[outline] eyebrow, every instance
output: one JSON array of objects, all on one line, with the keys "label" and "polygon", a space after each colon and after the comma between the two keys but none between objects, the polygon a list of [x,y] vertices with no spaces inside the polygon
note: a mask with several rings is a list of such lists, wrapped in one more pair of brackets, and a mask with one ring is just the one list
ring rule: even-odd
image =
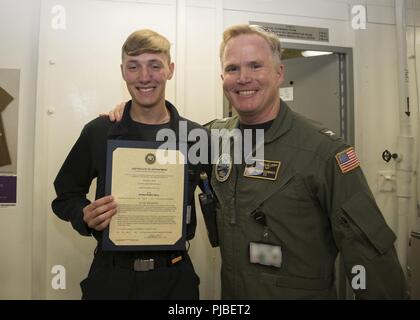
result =
[{"label": "eyebrow", "polygon": [[149,63],[157,63],[162,64],[164,63],[160,60],[156,59],[152,59],[147,61]]},{"label": "eyebrow", "polygon": [[[147,60],[146,63],[156,63],[163,64],[163,62],[157,59],[150,59],[152,60]],[[128,60],[125,62],[129,63],[132,63],[139,64],[139,61],[135,60],[131,59],[133,60]]]},{"label": "eyebrow", "polygon": [[261,59],[259,60],[252,60],[246,63],[247,65],[252,64],[263,64],[264,62],[265,61]]},{"label": "eyebrow", "polygon": [[230,63],[225,65],[224,65],[223,69],[226,69],[232,67],[237,67],[238,65],[239,64]]},{"label": "eyebrow", "polygon": [[[255,64],[264,64],[264,60],[252,60],[247,62],[246,61],[245,66],[247,66]],[[225,69],[231,67],[238,67],[241,65],[237,63],[228,63],[230,64],[226,64],[223,69]]]}]

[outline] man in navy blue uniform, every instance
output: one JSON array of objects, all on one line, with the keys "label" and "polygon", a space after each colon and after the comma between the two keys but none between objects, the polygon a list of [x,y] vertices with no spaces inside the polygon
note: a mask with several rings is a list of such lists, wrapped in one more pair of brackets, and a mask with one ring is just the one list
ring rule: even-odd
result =
[{"label": "man in navy blue uniform", "polygon": [[[179,121],[187,122],[187,131],[202,127],[195,123],[180,117],[175,107],[165,99],[166,82],[172,78],[174,70],[170,55],[170,43],[165,37],[153,31],[145,29],[134,32],[128,37],[122,48],[122,75],[132,98],[126,105],[121,121],[117,123],[110,122],[108,117],[100,117],[88,123],[83,129],[80,136],[67,157],[54,182],[57,197],[52,203],[53,210],[58,217],[71,223],[74,229],[84,236],[93,235],[98,242],[89,274],[81,283],[82,299],[199,299],[199,278],[196,274],[186,250],[174,251],[102,251],[102,232],[106,228],[117,211],[117,204],[112,195],[105,195],[106,155],[108,139],[155,141],[159,129],[172,129],[179,143]],[[186,234],[187,241],[195,236],[196,220],[194,198],[194,191],[200,180],[200,172],[206,169],[201,163],[192,165],[188,163],[188,182]],[[97,178],[96,200],[92,203],[85,197],[94,178]],[[193,142],[187,142],[188,148]]]}]

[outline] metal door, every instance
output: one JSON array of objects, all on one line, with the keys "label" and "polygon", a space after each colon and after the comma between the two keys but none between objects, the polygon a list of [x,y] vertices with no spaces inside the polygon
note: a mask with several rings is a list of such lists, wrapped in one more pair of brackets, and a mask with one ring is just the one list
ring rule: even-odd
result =
[{"label": "metal door", "polygon": [[303,57],[284,60],[285,70],[285,81],[281,90],[281,95],[291,109],[309,118],[320,122],[336,133],[341,135],[341,116],[340,93],[340,77],[339,54],[331,54],[329,55],[310,57]]}]

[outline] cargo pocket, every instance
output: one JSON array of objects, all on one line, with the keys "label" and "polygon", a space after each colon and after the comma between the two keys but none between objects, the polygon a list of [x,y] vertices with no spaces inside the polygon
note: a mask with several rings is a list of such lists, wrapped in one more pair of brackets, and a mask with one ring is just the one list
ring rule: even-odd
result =
[{"label": "cargo pocket", "polygon": [[369,260],[379,255],[383,255],[391,249],[396,239],[396,236],[386,223],[378,207],[366,194],[360,192],[356,194],[342,206],[343,210],[339,217],[341,221],[342,226],[347,229],[352,236],[361,243],[362,251]]},{"label": "cargo pocket", "polygon": [[288,299],[299,300],[306,299],[304,300],[313,299],[328,299],[332,300],[336,299],[336,290],[334,284],[334,278],[304,278],[291,276],[270,274],[268,273],[260,273],[259,284],[256,288],[254,295],[256,294],[257,299]]},{"label": "cargo pocket", "polygon": [[282,287],[295,289],[316,290],[324,290],[329,288],[333,286],[334,282],[333,277],[322,279],[324,278],[306,278],[298,277],[273,274],[265,273],[260,273],[260,279],[262,283],[273,285],[277,287]]}]

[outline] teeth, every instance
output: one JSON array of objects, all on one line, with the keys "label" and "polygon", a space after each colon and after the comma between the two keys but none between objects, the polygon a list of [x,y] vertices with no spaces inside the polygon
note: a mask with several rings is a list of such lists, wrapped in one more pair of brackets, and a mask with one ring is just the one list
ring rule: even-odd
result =
[{"label": "teeth", "polygon": [[142,92],[149,92],[153,90],[153,88],[139,88],[138,90]]},{"label": "teeth", "polygon": [[239,91],[238,94],[244,96],[248,96],[253,94],[257,91],[253,90],[252,91],[250,90],[246,91]]}]

